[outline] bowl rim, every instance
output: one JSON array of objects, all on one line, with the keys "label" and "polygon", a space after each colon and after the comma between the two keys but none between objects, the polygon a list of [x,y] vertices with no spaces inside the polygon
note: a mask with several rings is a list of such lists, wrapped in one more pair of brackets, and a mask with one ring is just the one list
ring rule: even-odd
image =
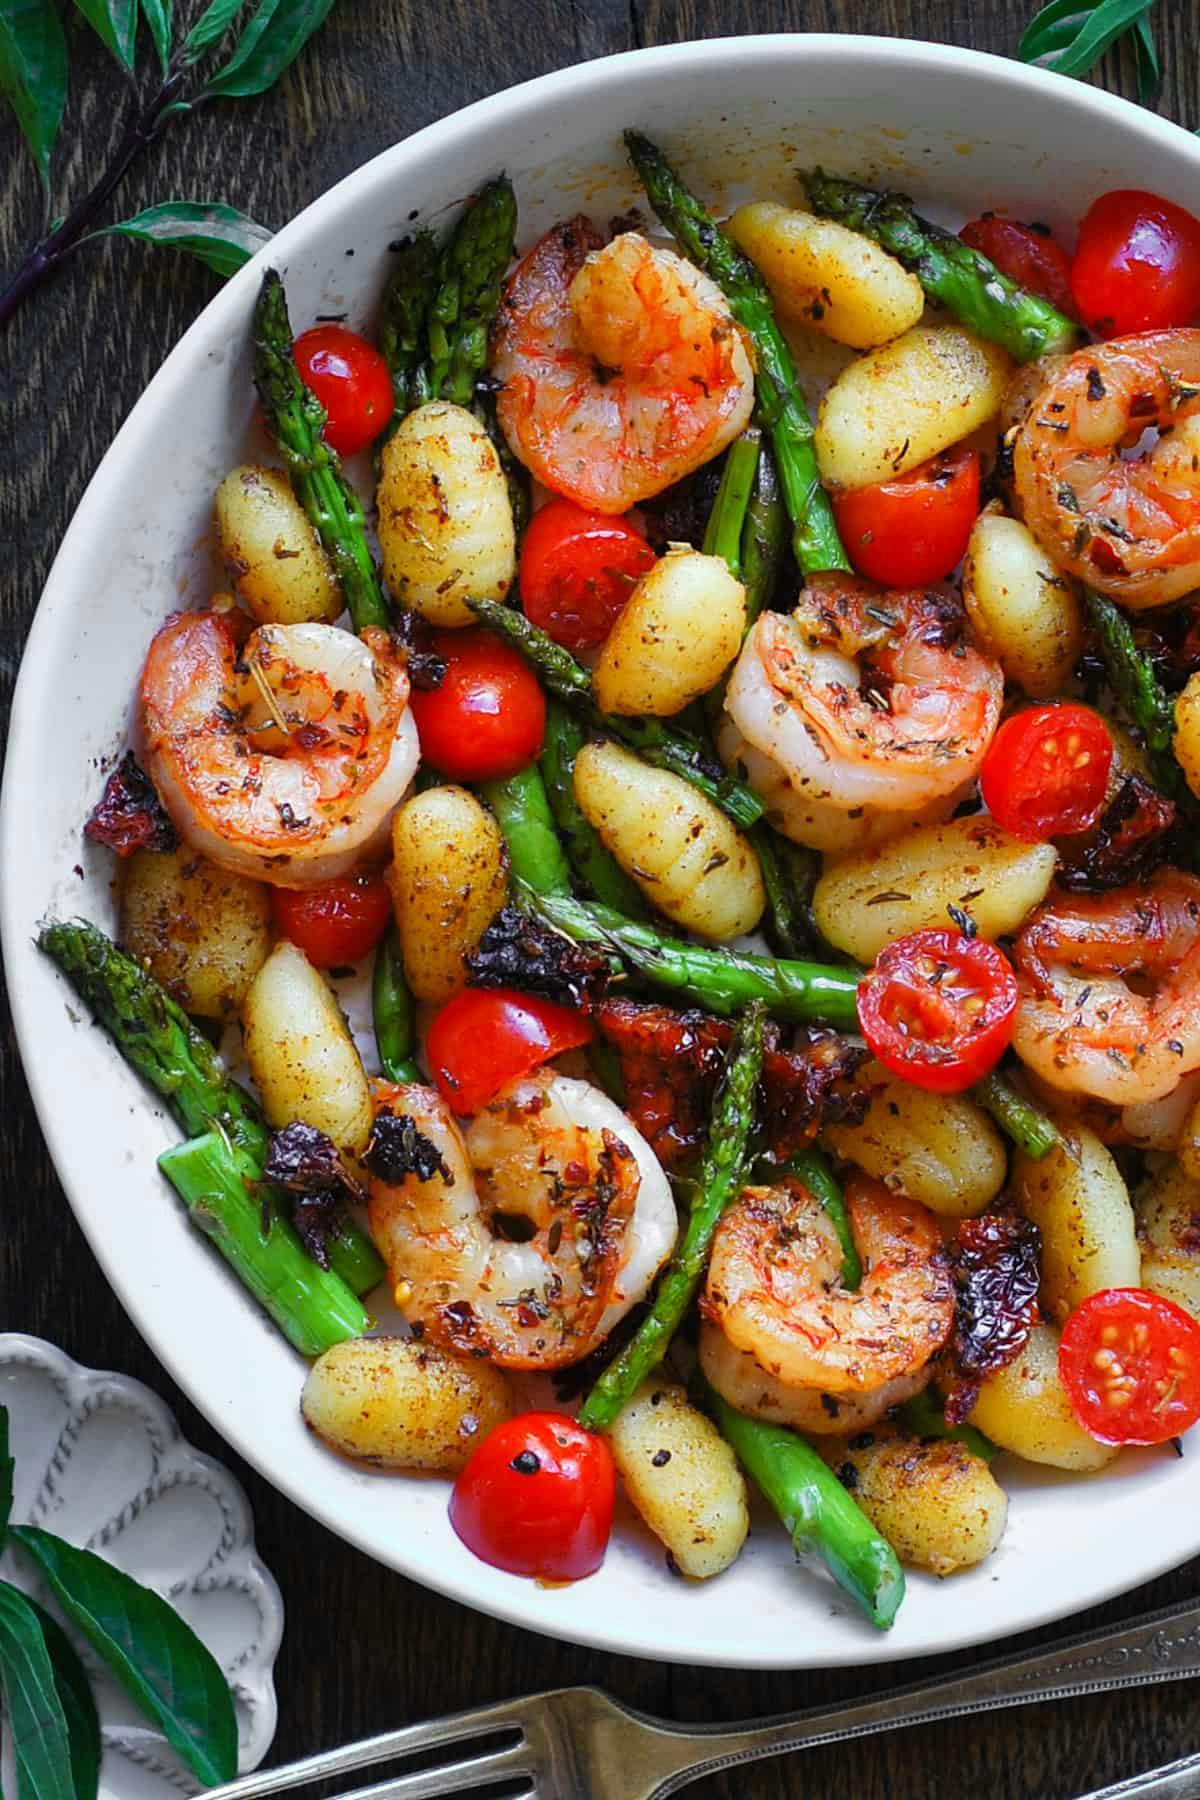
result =
[{"label": "bowl rim", "polygon": [[[531,1615],[518,1590],[511,1601],[493,1592],[482,1602],[465,1577],[380,1556],[366,1534],[289,1474],[261,1459],[249,1426],[211,1407],[200,1373],[176,1355],[170,1338],[141,1323],[134,1284],[126,1284],[95,1218],[73,1196],[85,1187],[72,1146],[55,1101],[54,1070],[41,1053],[38,1001],[31,990],[30,928],[7,872],[21,855],[16,770],[41,723],[37,707],[38,676],[57,634],[77,603],[71,580],[77,551],[121,482],[126,457],[139,440],[143,420],[185,373],[198,348],[222,326],[241,329],[248,293],[268,266],[281,265],[334,222],[349,192],[375,190],[390,182],[407,157],[441,151],[450,161],[458,141],[472,135],[482,118],[497,126],[595,89],[617,89],[626,70],[636,67],[641,79],[732,60],[768,57],[782,69],[791,60],[837,63],[849,54],[892,71],[939,76],[964,69],[1012,91],[1014,100],[1069,103],[1083,129],[1118,117],[1179,162],[1192,162],[1200,175],[1200,139],[1172,121],[1092,85],[990,52],[871,34],[782,32],[719,37],[643,48],[591,59],[517,83],[435,120],[377,153],[311,201],[214,295],[166,356],[121,425],[86,486],[51,565],[23,650],[10,711],[5,772],[0,797],[0,940],[17,1043],[30,1094],[56,1174],[96,1259],[132,1322],[176,1384],[232,1447],[262,1477],[339,1538],[432,1590],[512,1625],[599,1650],[651,1659],[677,1659],[677,1649],[634,1644],[606,1624],[549,1623]],[[853,1666],[942,1653],[992,1640],[996,1627],[969,1621],[943,1645],[904,1644],[867,1637],[841,1654],[782,1662],[741,1652],[732,1658],[704,1642],[689,1652],[695,1663],[752,1668]],[[1165,1540],[1134,1575],[1099,1576],[1084,1604],[1096,1605],[1171,1569],[1200,1548],[1200,1527],[1195,1542],[1183,1551]],[[1005,1634],[1033,1630],[1066,1616],[1061,1602],[1046,1598]]]}]

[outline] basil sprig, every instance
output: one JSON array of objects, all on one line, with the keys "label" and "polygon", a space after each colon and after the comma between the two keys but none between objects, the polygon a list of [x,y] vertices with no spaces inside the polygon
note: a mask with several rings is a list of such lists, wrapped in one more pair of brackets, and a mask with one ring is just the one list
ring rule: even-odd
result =
[{"label": "basil sprig", "polygon": [[1065,75],[1083,77],[1093,69],[1110,46],[1127,33],[1131,33],[1136,65],[1139,96],[1145,105],[1154,100],[1161,78],[1158,54],[1148,18],[1156,0],[1049,0],[1034,16],[1017,45],[1017,56],[1025,62],[1036,63]]},{"label": "basil sprig", "polygon": [[[69,1622],[110,1670],[132,1700],[206,1787],[233,1779],[237,1765],[237,1724],[232,1697],[216,1660],[189,1626],[162,1597],[96,1555],[35,1526],[7,1526],[12,1489],[7,1412],[0,1406],[0,1537],[33,1567]],[[100,1728],[88,1676],[74,1644],[57,1620],[9,1582],[0,1581],[0,1695],[14,1742],[18,1800],[96,1800],[101,1757]]]},{"label": "basil sprig", "polygon": [[[329,14],[336,0],[211,0],[180,23],[181,38],[176,42],[175,0],[73,0],[128,79],[131,92],[129,115],[111,158],[89,190],[32,246],[0,296],[0,328],[77,245],[110,234],[171,246],[194,256],[223,277],[235,272],[269,238],[269,231],[236,209],[218,202],[172,200],[120,221],[102,223],[109,200],[128,170],[179,116],[215,101],[238,101],[262,94],[280,78]],[[8,99],[49,201],[52,190],[52,157],[67,105],[69,72],[67,43],[58,0],[4,0],[0,7],[0,92]],[[158,67],[149,82],[138,81],[138,51],[147,41]]]}]

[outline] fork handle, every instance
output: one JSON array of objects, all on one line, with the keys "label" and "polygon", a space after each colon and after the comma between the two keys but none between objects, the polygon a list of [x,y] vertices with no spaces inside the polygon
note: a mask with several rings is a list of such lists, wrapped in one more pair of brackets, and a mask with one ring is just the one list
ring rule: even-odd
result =
[{"label": "fork handle", "polygon": [[686,1733],[663,1729],[660,1722],[642,1718],[662,1732],[663,1779],[647,1791],[652,1800],[662,1800],[702,1774],[799,1749],[1006,1707],[1179,1679],[1200,1672],[1200,1608],[1165,1608],[1109,1630],[1081,1635],[1017,1659],[999,1658],[956,1679],[913,1683],[867,1699],[777,1717],[750,1728],[690,1727]]}]

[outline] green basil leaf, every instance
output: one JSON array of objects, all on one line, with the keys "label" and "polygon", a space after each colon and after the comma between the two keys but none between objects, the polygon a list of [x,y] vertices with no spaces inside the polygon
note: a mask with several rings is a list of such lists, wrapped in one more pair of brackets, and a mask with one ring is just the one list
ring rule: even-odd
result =
[{"label": "green basil leaf", "polygon": [[1142,104],[1148,106],[1153,104],[1157,98],[1161,84],[1161,70],[1156,43],[1147,16],[1143,15],[1137,22],[1133,34],[1135,61],[1139,99]]},{"label": "green basil leaf", "polygon": [[233,274],[272,237],[270,231],[234,208],[222,204],[176,201],[153,206],[125,220],[93,233],[94,237],[115,234],[152,242],[185,251],[225,278]]},{"label": "green basil leaf", "polygon": [[1155,0],[1084,0],[1051,0],[1034,17],[1018,44],[1017,53],[1022,60],[1041,63],[1048,68],[1065,75],[1081,77],[1091,70],[1113,42],[1146,16]]},{"label": "green basil leaf", "polygon": [[236,17],[245,8],[246,0],[211,0],[189,32],[182,47],[182,60],[190,67],[217,44]]},{"label": "green basil leaf", "polygon": [[67,1725],[75,1800],[96,1800],[102,1754],[100,1724],[87,1672],[74,1646],[55,1618],[31,1599],[30,1605],[40,1625],[53,1670],[57,1692]]},{"label": "green basil leaf", "polygon": [[54,0],[6,0],[0,8],[0,87],[14,111],[23,137],[33,157],[44,186],[48,193],[50,158],[62,121],[67,96],[68,68],[66,40]]},{"label": "green basil leaf", "polygon": [[49,1653],[37,1615],[27,1597],[8,1583],[0,1583],[0,1683],[10,1728],[16,1764],[18,1800],[75,1800],[68,1728]]},{"label": "green basil leaf", "polygon": [[141,13],[151,34],[164,73],[168,69],[172,40],[172,12],[173,0],[141,0]]},{"label": "green basil leaf", "polygon": [[238,42],[230,59],[207,83],[204,91],[206,97],[243,98],[255,96],[267,90],[289,66],[331,11],[335,0],[259,0],[259,5]]},{"label": "green basil leaf", "polygon": [[9,1424],[7,1408],[0,1406],[0,1549],[2,1551],[12,1506],[15,1465],[9,1449]]},{"label": "green basil leaf", "polygon": [[76,9],[86,18],[108,49],[126,71],[132,72],[138,16],[138,0],[75,0]]},{"label": "green basil leaf", "polygon": [[76,1548],[40,1528],[24,1526],[12,1528],[10,1539],[29,1557],[67,1617],[109,1667],[134,1702],[160,1728],[172,1746],[205,1785],[231,1780],[237,1769],[237,1726],[232,1698],[218,1664],[203,1643],[164,1599],[90,1551]]}]

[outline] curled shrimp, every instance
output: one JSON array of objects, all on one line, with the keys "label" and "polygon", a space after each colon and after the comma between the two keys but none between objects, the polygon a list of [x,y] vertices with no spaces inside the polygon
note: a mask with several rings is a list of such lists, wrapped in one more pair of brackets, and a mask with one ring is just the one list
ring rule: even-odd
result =
[{"label": "curled shrimp", "polygon": [[976,776],[998,721],[1003,692],[1002,670],[967,642],[963,609],[955,596],[941,589],[884,591],[859,578],[829,573],[810,580],[791,616],[764,611],[745,641],[727,688],[718,742],[728,766],[740,769],[767,803],[771,821],[787,836],[823,851],[842,852],[876,841],[915,822],[948,816],[962,788]]},{"label": "curled shrimp", "polygon": [[1164,1098],[1200,1064],[1200,879],[1168,868],[1144,882],[1096,896],[1056,895],[1036,911],[1017,936],[1014,952],[1019,988],[1012,1047],[1049,1086],[1127,1107]]},{"label": "curled shrimp", "polygon": [[949,1338],[954,1319],[954,1288],[936,1219],[921,1205],[891,1194],[878,1182],[856,1176],[846,1187],[845,1198],[864,1271],[859,1289],[848,1291],[841,1282],[842,1251],[837,1235],[819,1202],[795,1179],[770,1188],[748,1187],[723,1217],[714,1236],[703,1310],[736,1350],[749,1353],[767,1374],[786,1387],[814,1390],[819,1394],[860,1396],[918,1375]]},{"label": "curled shrimp", "polygon": [[372,1174],[369,1199],[370,1228],[405,1316],[442,1349],[486,1357],[507,1368],[551,1370],[574,1362],[596,1347],[645,1292],[674,1245],[678,1222],[669,1184],[648,1145],[612,1101],[586,1083],[543,1070],[510,1086],[462,1128],[435,1090],[418,1084],[380,1087],[376,1109],[409,1118],[441,1159],[440,1170],[389,1181]]},{"label": "curled shrimp", "polygon": [[710,1385],[732,1406],[751,1417],[814,1435],[848,1435],[876,1425],[890,1410],[923,1390],[932,1379],[934,1363],[866,1392],[833,1394],[813,1387],[793,1387],[767,1372],[750,1352],[737,1349],[719,1327],[707,1321],[701,1327],[698,1349],[699,1364]]},{"label": "curled shrimp", "polygon": [[[1200,587],[1200,329],[1179,329],[1116,339],[1051,361],[1044,384],[1031,396],[1012,437],[1014,487],[1026,524],[1059,567],[1135,610],[1165,604]],[[1144,454],[1133,454],[1147,428],[1157,432],[1157,439]]]},{"label": "curled shrimp", "polygon": [[498,419],[514,454],[549,488],[603,513],[620,513],[666,488],[720,453],[747,424],[755,401],[751,363],[723,295],[710,279],[678,255],[630,231],[606,244],[586,218],[577,217],[554,228],[530,251],[509,278],[497,324],[491,368],[502,384],[497,400]]},{"label": "curled shrimp", "polygon": [[409,679],[386,631],[371,627],[359,637],[326,624],[263,625],[243,639],[241,615],[191,611],[173,616],[156,634],[146,658],[140,685],[140,729],[147,770],[180,836],[221,866],[279,885],[302,887],[332,878],[385,851],[391,814],[415,773],[420,751],[408,706]]}]

